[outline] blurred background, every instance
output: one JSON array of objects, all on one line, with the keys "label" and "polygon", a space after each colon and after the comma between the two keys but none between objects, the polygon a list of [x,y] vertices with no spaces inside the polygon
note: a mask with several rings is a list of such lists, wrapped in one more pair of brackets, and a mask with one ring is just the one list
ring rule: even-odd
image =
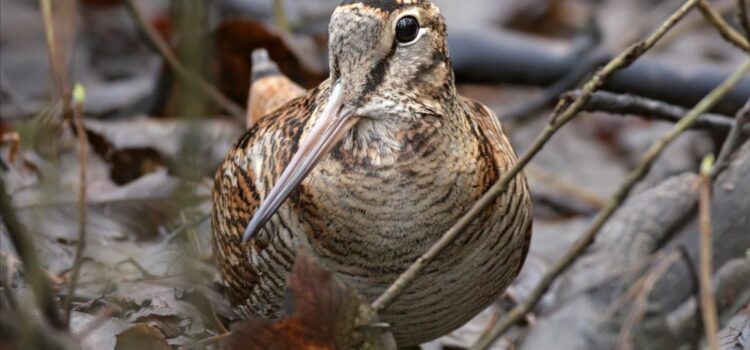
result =
[{"label": "blurred background", "polygon": [[[50,281],[57,301],[71,304],[71,338],[51,331],[39,320],[18,253],[2,225],[0,229],[2,280],[0,344],[22,349],[43,339],[85,349],[126,349],[148,344],[150,349],[216,346],[227,324],[237,318],[226,303],[213,266],[208,217],[213,173],[227,151],[244,131],[253,51],[264,47],[286,76],[307,89],[328,77],[326,23],[339,0],[41,0],[0,0],[0,170],[13,207],[33,240],[45,279]],[[689,269],[677,262],[651,294],[660,299],[641,316],[666,328],[637,328],[623,344],[621,332],[634,307],[627,286],[680,246],[696,257],[694,202],[674,205],[666,199],[681,197],[704,155],[719,152],[737,114],[750,97],[750,77],[746,77],[712,109],[710,118],[672,143],[602,235],[606,237],[549,292],[527,320],[494,345],[496,349],[615,349],[629,342],[638,349],[699,349],[701,337]],[[507,128],[518,153],[522,154],[544,127],[558,98],[573,91],[604,63],[655,29],[684,2],[673,0],[434,0],[448,21],[451,53],[460,92],[489,106]],[[506,310],[521,300],[589,225],[645,151],[674,124],[652,109],[617,108],[606,99],[561,130],[527,168],[535,206],[534,236],[530,255],[520,280],[499,301],[457,332],[425,345],[424,349],[466,349]],[[647,55],[611,78],[603,88],[615,97],[636,96],[653,100],[679,119],[748,58],[748,52],[731,45],[696,11],[692,11]],[[737,264],[740,276],[727,272],[733,288],[720,308],[724,349],[750,349],[750,278],[746,251],[750,245],[748,190],[742,168],[749,163],[747,145],[734,167],[734,191],[723,204],[738,211],[727,211],[724,243],[716,246],[716,271],[726,264]],[[717,0],[710,3],[739,32],[736,0]],[[80,222],[86,222],[86,251],[78,258]],[[81,165],[79,135],[87,137],[88,158]],[[73,294],[68,291],[77,264],[81,273]],[[686,207],[679,220],[664,210]],[[86,215],[82,217],[79,200],[84,187]],[[86,98],[73,100],[76,83]],[[83,116],[80,128],[75,127],[73,115]]]}]

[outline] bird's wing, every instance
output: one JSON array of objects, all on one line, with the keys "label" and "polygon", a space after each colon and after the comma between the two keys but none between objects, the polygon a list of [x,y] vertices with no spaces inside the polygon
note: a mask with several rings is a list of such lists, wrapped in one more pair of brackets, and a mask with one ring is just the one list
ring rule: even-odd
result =
[{"label": "bird's wing", "polygon": [[[517,157],[514,150],[497,117],[489,108],[477,101],[467,98],[463,98],[464,103],[469,110],[467,112],[472,114],[481,133],[480,140],[486,142],[492,146],[494,159],[499,173],[492,183],[498,180],[500,175],[510,169],[517,161]],[[510,186],[516,185],[518,189],[515,191],[517,197],[516,200],[525,202],[527,208],[525,216],[527,220],[520,220],[522,227],[525,225],[522,249],[523,261],[528,253],[530,247],[532,227],[531,219],[532,207],[527,181],[524,175],[519,174]],[[520,272],[521,264],[518,264],[516,274]],[[498,197],[498,201],[503,200]]]},{"label": "bird's wing", "polygon": [[503,158],[497,160],[507,164],[505,166],[512,166],[516,160],[515,152],[511,146],[510,142],[503,128],[495,114],[487,107],[481,103],[470,98],[462,97],[464,104],[468,110],[467,113],[473,116],[472,120],[475,121],[481,133],[480,137],[484,139],[485,142],[489,142],[494,150],[494,154]]},{"label": "bird's wing", "polygon": [[[296,151],[313,108],[316,91],[289,102],[258,122],[243,135],[232,148],[216,173],[213,191],[213,207],[212,224],[215,252],[220,270],[232,304],[254,308],[246,313],[253,316],[270,317],[278,316],[278,295],[283,297],[284,273],[270,281],[268,276],[261,276],[259,271],[264,271],[269,268],[266,264],[281,264],[287,271],[294,262],[290,253],[274,251],[282,248],[277,237],[269,237],[263,230],[245,245],[241,242],[244,231],[262,200],[271,189]],[[273,257],[274,262],[264,261]]]}]

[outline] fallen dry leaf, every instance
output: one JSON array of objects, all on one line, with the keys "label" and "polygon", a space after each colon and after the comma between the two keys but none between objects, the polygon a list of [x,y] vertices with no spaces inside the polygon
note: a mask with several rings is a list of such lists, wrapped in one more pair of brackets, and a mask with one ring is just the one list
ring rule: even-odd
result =
[{"label": "fallen dry leaf", "polygon": [[232,334],[221,343],[221,350],[249,350],[258,349],[271,350],[336,349],[369,349],[376,350],[395,349],[395,343],[392,337],[381,328],[373,327],[376,321],[374,313],[358,294],[345,286],[329,272],[320,267],[316,261],[305,253],[300,251],[289,279],[289,288],[294,300],[294,308],[293,315],[278,322],[256,319],[235,323],[232,327]]},{"label": "fallen dry leaf", "polygon": [[117,335],[117,342],[115,346],[115,350],[171,350],[171,348],[163,334],[155,328],[143,323],[139,323]]}]

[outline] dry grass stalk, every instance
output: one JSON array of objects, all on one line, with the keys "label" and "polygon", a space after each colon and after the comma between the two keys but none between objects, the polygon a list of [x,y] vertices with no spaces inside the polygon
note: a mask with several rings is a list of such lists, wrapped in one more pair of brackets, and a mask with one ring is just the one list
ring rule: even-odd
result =
[{"label": "dry grass stalk", "polygon": [[648,304],[648,299],[651,292],[661,278],[675,262],[679,260],[681,256],[679,252],[673,252],[664,259],[646,275],[641,279],[641,283],[633,286],[627,293],[636,295],[632,310],[629,314],[624,323],[621,331],[618,336],[616,350],[631,350],[632,346],[630,341],[633,329],[643,318]]},{"label": "dry grass stalk", "polygon": [[78,140],[79,152],[79,215],[78,219],[79,223],[79,232],[73,266],[71,270],[67,292],[64,304],[64,309],[66,313],[66,317],[70,320],[72,305],[72,301],[77,286],[86,246],[87,201],[87,175],[88,153],[89,144],[85,127],[83,123],[83,119],[82,112],[85,99],[85,91],[83,87],[77,84],[74,89],[73,123]]},{"label": "dry grass stalk", "polygon": [[705,158],[701,167],[701,176],[699,180],[700,190],[699,194],[700,254],[699,273],[700,295],[700,303],[707,342],[709,350],[719,350],[718,331],[719,331],[717,309],[713,285],[712,268],[712,249],[711,204],[711,198],[712,184],[711,177],[714,159],[712,155]]}]

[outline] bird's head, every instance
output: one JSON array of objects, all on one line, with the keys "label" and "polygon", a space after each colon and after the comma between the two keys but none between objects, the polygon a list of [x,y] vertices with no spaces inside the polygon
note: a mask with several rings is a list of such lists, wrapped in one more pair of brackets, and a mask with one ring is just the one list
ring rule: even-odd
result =
[{"label": "bird's head", "polygon": [[452,73],[446,40],[446,24],[438,8],[427,0],[346,0],[334,11],[329,27],[329,56],[332,85],[341,85],[344,94],[342,104],[353,110],[353,114],[368,118],[383,118],[405,114],[398,106],[413,108],[409,112],[424,112],[419,110],[421,104],[441,95],[448,85],[452,85]]},{"label": "bird's head", "polygon": [[256,212],[244,235],[244,241],[249,240],[278,209],[289,194],[360,119],[401,118],[423,114],[433,114],[440,109],[442,102],[454,96],[453,74],[448,51],[445,21],[438,8],[427,0],[344,0],[333,13],[329,27],[329,52],[330,68],[329,91],[326,103],[317,109],[313,118],[314,124],[280,178]]}]

